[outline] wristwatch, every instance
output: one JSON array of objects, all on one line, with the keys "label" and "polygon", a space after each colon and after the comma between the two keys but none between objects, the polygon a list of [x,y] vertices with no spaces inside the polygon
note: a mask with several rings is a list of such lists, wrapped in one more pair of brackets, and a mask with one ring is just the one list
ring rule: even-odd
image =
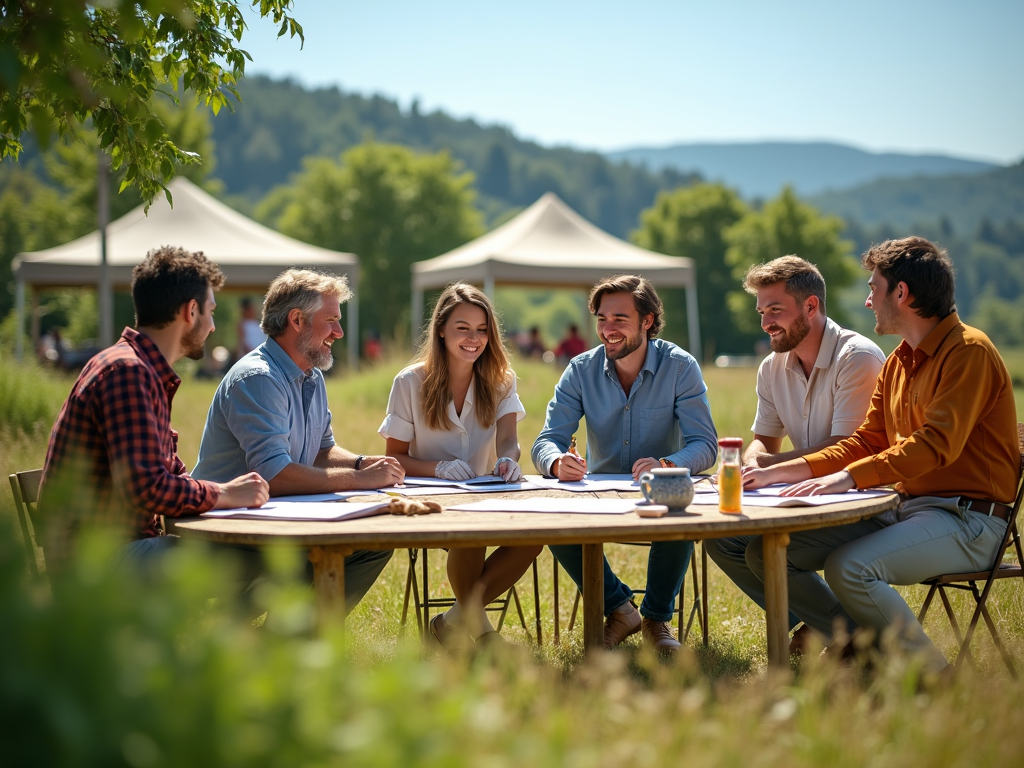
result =
[{"label": "wristwatch", "polygon": [[355,470],[359,470],[362,462],[366,457],[364,454],[359,454],[361,455],[356,456],[354,467]]},{"label": "wristwatch", "polygon": [[674,468],[677,466],[673,462],[665,458],[660,458],[659,461],[661,467],[668,468]]}]

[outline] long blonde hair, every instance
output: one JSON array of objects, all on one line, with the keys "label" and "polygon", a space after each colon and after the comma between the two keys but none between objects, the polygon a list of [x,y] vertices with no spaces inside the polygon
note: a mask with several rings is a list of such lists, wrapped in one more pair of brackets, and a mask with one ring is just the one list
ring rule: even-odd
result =
[{"label": "long blonde hair", "polygon": [[459,282],[447,286],[437,301],[428,327],[421,344],[417,360],[424,363],[424,379],[420,394],[424,414],[429,428],[440,430],[449,428],[447,416],[448,405],[453,399],[447,353],[441,333],[453,311],[461,304],[471,304],[484,310],[487,327],[487,343],[474,365],[476,418],[483,427],[488,428],[495,423],[498,405],[511,388],[514,376],[503,341],[498,320],[492,304],[485,294],[473,285]]}]

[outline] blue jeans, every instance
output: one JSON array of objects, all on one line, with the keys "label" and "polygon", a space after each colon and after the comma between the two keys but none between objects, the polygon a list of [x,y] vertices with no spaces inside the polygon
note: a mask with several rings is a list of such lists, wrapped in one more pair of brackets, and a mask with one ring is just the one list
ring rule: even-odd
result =
[{"label": "blue jeans", "polygon": [[[351,611],[373,584],[392,556],[393,550],[374,551],[358,550],[345,558],[345,601],[346,613]],[[145,576],[155,576],[159,573],[154,569],[166,553],[181,543],[180,536],[169,535],[136,540],[124,545],[118,553],[117,568],[129,567]],[[249,594],[255,586],[266,574],[266,566],[261,551],[256,547],[214,544],[210,547],[216,552],[229,553],[241,561],[241,583],[236,586],[236,591],[244,596]],[[312,584],[313,574],[312,564],[305,560],[305,578]]]},{"label": "blue jeans", "polygon": [[[693,541],[669,541],[652,543],[649,554],[646,590],[639,612],[649,620],[663,622],[671,621],[675,608],[676,597],[680,591],[694,548]],[[606,617],[633,597],[633,591],[615,575],[605,556],[604,561],[604,613]],[[555,558],[582,591],[582,545],[553,545],[548,547]]]}]

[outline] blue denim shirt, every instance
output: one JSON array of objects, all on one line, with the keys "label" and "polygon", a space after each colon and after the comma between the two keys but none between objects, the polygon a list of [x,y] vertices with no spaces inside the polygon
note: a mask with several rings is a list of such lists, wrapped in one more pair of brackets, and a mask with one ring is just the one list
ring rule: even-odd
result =
[{"label": "blue denim shirt", "polygon": [[531,450],[534,467],[545,474],[550,474],[551,463],[565,452],[581,418],[585,417],[587,433],[587,470],[596,473],[631,473],[634,462],[643,457],[665,458],[698,474],[713,465],[717,456],[717,438],[699,365],[692,356],[674,344],[658,339],[648,341],[645,363],[627,398],[614,369],[614,363],[607,360],[604,347],[600,346],[572,359],[555,388],[554,396],[548,405],[545,424]]},{"label": "blue denim shirt", "polygon": [[303,386],[308,378],[275,340],[269,339],[233,365],[215,392],[204,429],[197,464],[191,475],[197,479],[225,482],[253,470],[269,481],[290,463],[311,466],[320,451],[335,444],[323,375],[318,368],[311,371],[313,390],[307,411],[303,403]]}]

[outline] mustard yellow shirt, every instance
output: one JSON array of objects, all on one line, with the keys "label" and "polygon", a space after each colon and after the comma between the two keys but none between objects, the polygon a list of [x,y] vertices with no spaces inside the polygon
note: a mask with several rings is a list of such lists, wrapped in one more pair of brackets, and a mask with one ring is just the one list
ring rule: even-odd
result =
[{"label": "mustard yellow shirt", "polygon": [[941,321],[914,350],[905,341],[887,358],[877,381],[865,420],[849,439],[805,457],[815,478],[846,468],[859,488],[895,484],[897,490],[911,495],[964,496],[1011,504],[1016,492],[1019,469],[1015,406],[1010,376],[998,352],[984,332],[963,324],[955,312]]}]

